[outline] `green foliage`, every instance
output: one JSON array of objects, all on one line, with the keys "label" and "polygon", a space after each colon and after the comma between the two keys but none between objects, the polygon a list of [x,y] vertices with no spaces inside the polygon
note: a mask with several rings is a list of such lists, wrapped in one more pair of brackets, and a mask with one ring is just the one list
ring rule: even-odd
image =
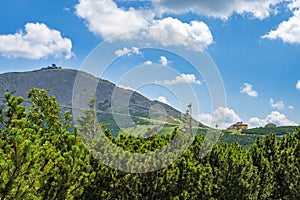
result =
[{"label": "green foliage", "polygon": [[[130,159],[128,160],[115,153],[115,148],[121,148],[127,152],[136,153],[154,152],[168,145],[178,134],[183,134],[177,129],[169,129],[170,133],[156,134],[149,128],[144,130],[147,137],[135,137],[124,133],[115,138],[107,127],[96,123],[95,100],[91,99],[88,105],[90,109],[84,112],[84,116],[79,121],[79,126],[72,130],[72,121],[70,113],[61,114],[60,107],[56,102],[54,97],[48,97],[46,91],[34,89],[28,93],[32,104],[27,110],[22,104],[23,99],[5,93],[5,104],[0,111],[0,199],[300,199],[300,131],[298,130],[285,136],[278,140],[274,134],[269,134],[263,138],[257,137],[249,149],[244,148],[236,142],[229,143],[221,142],[214,145],[211,151],[203,158],[199,155],[204,145],[203,133],[196,135],[193,142],[183,154],[171,164],[153,172],[141,173],[129,173],[111,168],[104,164],[110,162],[119,163],[123,168],[137,167],[142,169],[146,163],[154,167],[160,165],[159,160],[164,158],[145,160],[142,164],[135,166]],[[98,153],[113,155],[105,160],[96,160]],[[96,152],[89,154],[83,144],[89,147],[95,147]],[[108,147],[103,141],[108,141],[113,144],[113,148]],[[182,140],[175,144],[180,147]],[[191,135],[182,135],[189,138]]]},{"label": "green foliage", "polygon": [[48,97],[46,92],[42,90],[32,89],[28,94],[32,103],[27,112],[25,107],[21,105],[23,98],[11,96],[8,92],[5,95],[6,103],[5,110],[1,111],[0,123],[5,127],[0,130],[0,135],[1,139],[0,146],[0,199],[72,199],[77,196],[80,196],[89,179],[94,175],[89,164],[90,159],[89,155],[76,135],[66,131],[71,125],[71,117],[70,113],[61,114],[59,105],[56,102],[54,97]]},{"label": "green foliage", "polygon": [[241,134],[246,134],[263,135],[267,135],[273,133],[277,135],[278,136],[286,135],[286,134],[295,132],[297,129],[297,127],[293,126],[282,126],[278,127],[263,127],[250,129],[244,130],[242,130]]},{"label": "green foliage", "polygon": [[[194,142],[185,153],[172,164],[157,171],[139,174],[135,174],[127,173],[109,168],[102,163],[95,162],[95,171],[97,171],[97,177],[94,183],[89,185],[85,190],[83,196],[87,199],[99,198],[112,199],[299,199],[300,192],[299,171],[299,151],[300,147],[299,138],[299,132],[289,135],[280,141],[276,141],[275,135],[268,136],[264,139],[258,139],[249,150],[244,149],[236,143],[222,143],[215,145],[211,152],[203,159],[200,159],[198,155],[203,145],[203,136],[196,136]],[[121,135],[117,138],[108,135],[113,143],[127,151],[140,153],[154,151],[169,143],[177,133],[175,131],[173,134],[157,135],[147,139]]]},{"label": "green foliage", "polygon": [[107,109],[111,107],[111,102],[107,99],[103,100],[98,103],[98,109],[102,111],[106,111]]},{"label": "green foliage", "polygon": [[232,143],[236,142],[240,145],[246,149],[249,149],[255,142],[258,137],[261,138],[265,137],[261,135],[249,134],[234,134],[230,132],[223,131],[223,132],[219,139],[220,142]]}]

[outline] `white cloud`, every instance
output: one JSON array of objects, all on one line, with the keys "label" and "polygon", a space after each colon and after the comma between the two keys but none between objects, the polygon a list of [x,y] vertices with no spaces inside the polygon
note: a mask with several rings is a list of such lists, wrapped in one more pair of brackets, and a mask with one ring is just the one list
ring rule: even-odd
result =
[{"label": "white cloud", "polygon": [[170,17],[159,20],[153,20],[151,26],[148,26],[152,29],[147,30],[147,34],[145,37],[158,41],[165,46],[176,45],[180,46],[180,45],[192,48],[198,48],[192,46],[196,43],[203,47],[207,47],[213,43],[213,37],[210,31],[208,26],[203,22],[197,21],[192,21],[189,23],[184,23],[178,19]]},{"label": "white cloud", "polygon": [[137,33],[125,34],[117,38],[122,39],[145,38],[154,40],[160,42],[163,46],[178,45],[192,48],[195,41],[198,44],[203,47],[209,46],[213,41],[212,35],[207,25],[203,22],[197,21],[193,21],[189,23],[184,23],[177,19],[169,17],[168,18],[158,19],[154,11],[152,10],[139,10],[132,8],[125,10],[123,8],[119,8],[115,2],[111,0],[79,0],[79,2],[76,6],[76,15],[85,20],[90,31],[101,36],[105,39],[112,39],[111,37],[126,32],[143,28],[147,28],[142,31],[138,31]]},{"label": "white cloud", "polygon": [[104,38],[108,38],[114,35],[145,27],[147,26],[149,18],[152,19],[153,15],[148,12],[139,11],[133,8],[126,10],[119,8],[115,2],[111,0],[79,0],[79,2],[76,6],[76,14],[80,17],[86,20],[88,28],[94,33],[98,34],[104,37]]},{"label": "white cloud", "polygon": [[300,0],[289,0],[290,3],[288,4],[288,8],[293,11],[298,11],[300,8]]},{"label": "white cloud", "polygon": [[235,123],[239,121],[241,121],[241,119],[236,113],[234,110],[227,107],[219,107],[212,113],[214,114],[200,114],[195,117],[198,121],[206,125],[212,127],[216,127],[214,126],[218,125],[218,128],[224,129]]},{"label": "white cloud", "polygon": [[276,8],[273,7],[281,2],[284,2],[285,0],[234,0],[200,0],[202,1],[188,0],[183,1],[181,0],[153,0],[155,6],[159,13],[163,14],[164,13],[171,13],[180,14],[190,12],[201,15],[209,16],[217,18],[227,19],[230,16],[235,13],[240,14],[250,13],[254,17],[259,19],[263,19],[270,16],[270,14],[276,12]]},{"label": "white cloud", "polygon": [[273,108],[275,108],[279,110],[282,110],[286,108],[291,109],[291,110],[294,109],[294,106],[290,105],[289,106],[285,106],[284,102],[283,101],[279,101],[275,103],[273,99],[271,97],[270,102],[270,106]]},{"label": "white cloud", "polygon": [[250,118],[248,122],[249,124],[249,128],[260,127],[262,127],[266,125],[267,124],[265,119],[260,119],[257,117],[254,117]]},{"label": "white cloud", "polygon": [[115,55],[117,55],[119,57],[126,55],[128,55],[128,56],[132,54],[140,54],[139,48],[135,47],[133,47],[130,49],[126,48],[128,47],[123,47],[123,49],[119,49],[115,51]]},{"label": "white cloud", "polygon": [[124,49],[119,49],[115,51],[115,55],[117,55],[118,57],[122,57],[121,56],[129,54],[131,51],[131,50],[126,47],[122,48]]},{"label": "white cloud", "polygon": [[291,1],[291,2],[288,6],[291,11],[293,11],[293,16],[291,17],[286,21],[281,22],[275,30],[272,30],[268,33],[266,34],[261,38],[274,40],[275,39],[280,39],[284,42],[287,43],[296,44],[300,44],[300,36],[299,38],[300,32],[300,1],[298,0],[293,0],[295,1]]},{"label": "white cloud", "polygon": [[135,89],[129,86],[121,85],[117,85],[117,87],[122,89],[129,90],[136,92],[137,92]]},{"label": "white cloud", "polygon": [[161,96],[160,96],[156,99],[159,101],[165,104],[170,105],[170,104],[166,98],[167,97]]},{"label": "white cloud", "polygon": [[291,10],[296,9],[300,7],[300,1],[298,0],[290,0],[290,4],[288,6]]},{"label": "white cloud", "polygon": [[27,23],[25,26],[25,31],[20,31],[14,34],[0,35],[0,55],[7,57],[19,57],[31,59],[37,59],[44,58],[50,56],[59,57],[63,56],[67,59],[71,58],[73,54],[71,50],[72,48],[72,44],[71,40],[67,38],[63,38],[59,31],[48,28],[45,24],[41,23]]},{"label": "white cloud", "polygon": [[272,39],[272,40],[276,39],[280,39],[284,42],[287,43],[296,44],[300,44],[300,36],[299,38],[300,32],[300,10],[296,11],[295,10],[294,16],[293,16],[286,21],[281,22],[275,31],[274,29],[265,35],[261,37],[263,38],[266,39]]},{"label": "white cloud", "polygon": [[200,80],[197,80],[194,74],[181,74],[177,76],[176,75],[175,79],[171,80],[155,81],[155,82],[159,84],[172,85],[181,84],[179,83],[195,84],[201,85],[202,84]]},{"label": "white cloud", "polygon": [[288,110],[289,109],[293,110],[294,108],[294,106],[288,106]]},{"label": "white cloud", "polygon": [[284,103],[282,102],[284,101],[279,101],[275,103],[273,99],[270,99],[270,106],[273,108],[280,109],[278,110],[283,110],[285,107]]},{"label": "white cloud", "polygon": [[298,80],[296,84],[296,89],[300,90],[300,80]]},{"label": "white cloud", "polygon": [[143,63],[146,65],[151,65],[152,63],[152,61],[148,60]]},{"label": "white cloud", "polygon": [[135,54],[140,54],[139,48],[135,47],[132,47],[132,52]]},{"label": "white cloud", "polygon": [[65,7],[64,6],[63,11],[70,11],[70,8],[69,7]]},{"label": "white cloud", "polygon": [[248,83],[244,83],[244,87],[242,88],[241,88],[240,92],[242,93],[246,93],[248,96],[253,97],[258,97],[258,92],[254,90],[252,85]]},{"label": "white cloud", "polygon": [[215,121],[220,123],[219,127],[222,123],[222,120],[224,120],[223,126],[227,127],[231,125],[233,124],[231,123],[236,123],[237,121],[241,121],[241,118],[238,116],[234,110],[227,107],[219,107],[214,113],[214,118],[217,120]]},{"label": "white cloud", "polygon": [[267,123],[274,123],[282,126],[285,125],[297,125],[297,124],[287,119],[287,118],[284,114],[280,113],[277,111],[272,111],[274,112],[270,112],[272,113],[268,115],[266,119]]},{"label": "white cloud", "polygon": [[216,125],[212,123],[213,118],[211,114],[200,114],[196,116],[194,116],[194,118],[203,124],[207,126],[213,127]]},{"label": "white cloud", "polygon": [[160,56],[160,58],[159,62],[163,65],[168,65],[168,61],[169,62],[167,58],[164,56]]},{"label": "white cloud", "polygon": [[277,111],[272,111],[265,119],[261,119],[257,117],[250,118],[249,121],[249,127],[257,127],[264,126],[269,123],[273,123],[280,126],[289,126],[289,125],[293,126],[297,125],[295,122],[291,121],[283,114]]}]

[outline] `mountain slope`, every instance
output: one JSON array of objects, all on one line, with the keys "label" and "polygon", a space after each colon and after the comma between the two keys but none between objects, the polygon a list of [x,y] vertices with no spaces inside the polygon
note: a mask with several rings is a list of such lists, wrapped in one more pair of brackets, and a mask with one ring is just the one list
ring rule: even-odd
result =
[{"label": "mountain slope", "polygon": [[[51,95],[55,96],[60,105],[67,107],[72,107],[72,97],[73,89],[76,77],[79,73],[82,78],[83,76],[86,82],[93,81],[97,81],[96,98],[97,99],[96,106],[98,111],[100,111],[98,118],[101,123],[109,123],[113,133],[116,134],[119,130],[113,119],[111,107],[111,97],[115,88],[122,97],[122,94],[131,96],[129,102],[129,111],[131,119],[137,124],[146,125],[150,125],[154,123],[150,119],[149,113],[151,106],[158,105],[163,107],[168,117],[168,122],[175,124],[180,122],[181,113],[170,106],[157,101],[152,101],[138,93],[120,88],[116,88],[116,85],[108,81],[97,78],[89,74],[77,70],[67,69],[42,69],[40,70],[25,72],[17,72],[0,74],[0,97],[7,91],[12,92],[16,95],[20,96],[27,97],[26,93],[33,87],[42,88],[48,91],[50,96]],[[157,116],[157,120],[158,122],[161,116]]]}]

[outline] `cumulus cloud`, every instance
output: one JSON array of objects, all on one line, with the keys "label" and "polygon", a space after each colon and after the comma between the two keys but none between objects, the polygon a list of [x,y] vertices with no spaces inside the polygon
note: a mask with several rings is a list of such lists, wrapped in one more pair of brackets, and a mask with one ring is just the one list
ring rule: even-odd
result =
[{"label": "cumulus cloud", "polygon": [[183,83],[192,84],[196,84],[200,85],[202,84],[200,80],[197,80],[194,74],[181,74],[177,76],[176,75],[175,79],[171,80],[166,80],[158,81],[154,81],[159,84],[170,85],[174,85]]},{"label": "cumulus cloud", "polygon": [[79,0],[79,2],[76,6],[76,15],[85,20],[90,31],[106,39],[113,39],[110,37],[123,33],[144,28],[145,30],[135,33],[120,35],[117,39],[126,39],[139,38],[143,37],[149,39],[155,40],[165,46],[172,45],[176,45],[192,47],[191,43],[195,42],[202,47],[206,47],[213,43],[213,37],[207,25],[203,22],[197,21],[193,21],[189,23],[184,23],[177,19],[171,17],[160,19],[158,19],[154,11],[130,8],[127,10],[120,8],[113,0],[103,0],[99,1],[91,0]]},{"label": "cumulus cloud", "polygon": [[273,108],[275,108],[279,110],[282,110],[286,108],[291,109],[291,110],[294,109],[294,106],[290,105],[289,106],[285,106],[284,102],[282,101],[274,102],[274,101],[271,97],[270,102],[270,106]]},{"label": "cumulus cloud", "polygon": [[240,14],[250,13],[254,17],[259,19],[263,19],[270,16],[270,14],[276,12],[276,8],[273,7],[281,2],[284,2],[285,0],[234,0],[200,0],[202,1],[188,0],[183,1],[181,0],[153,0],[155,8],[157,9],[159,13],[171,13],[180,14],[190,12],[201,15],[211,16],[212,17],[226,19],[230,16],[235,13]]},{"label": "cumulus cloud", "polygon": [[128,55],[128,56],[132,54],[140,54],[139,48],[135,47],[133,47],[130,49],[126,48],[128,47],[123,47],[123,49],[119,49],[115,51],[115,55],[117,55],[119,57],[126,55]]},{"label": "cumulus cloud", "polygon": [[117,85],[117,87],[122,89],[129,90],[137,92],[135,89],[129,86],[121,85]]},{"label": "cumulus cloud", "polygon": [[261,119],[257,117],[254,117],[250,118],[248,122],[249,124],[249,128],[259,127],[263,127],[264,126],[267,124],[265,119]]},{"label": "cumulus cloud", "polygon": [[273,123],[280,126],[293,126],[297,125],[296,123],[287,119],[286,115],[283,114],[277,111],[272,111],[265,119],[261,119],[257,117],[250,118],[249,121],[249,127],[259,127],[264,126],[269,123]]},{"label": "cumulus cloud", "polygon": [[167,97],[161,96],[160,96],[156,99],[159,101],[165,104],[170,105],[170,104],[166,98]]},{"label": "cumulus cloud", "polygon": [[290,3],[288,7],[293,11],[293,16],[288,19],[288,20],[281,22],[275,30],[272,30],[268,33],[261,37],[267,39],[275,40],[276,39],[281,39],[283,42],[293,44],[300,44],[300,36],[299,38],[300,32],[300,2],[299,0],[295,0]]},{"label": "cumulus cloud", "polygon": [[286,43],[296,44],[300,44],[300,36],[299,38],[300,32],[300,10],[299,10],[294,13],[294,16],[293,16],[286,21],[281,22],[275,31],[274,29],[265,35],[261,37],[263,38],[266,39],[272,39],[270,40],[279,39]]},{"label": "cumulus cloud", "polygon": [[200,114],[194,117],[198,120],[198,121],[206,125],[214,128],[217,124],[219,128],[224,129],[235,123],[239,121],[241,121],[241,119],[238,115],[234,110],[227,107],[219,107],[211,114]]},{"label": "cumulus cloud", "polygon": [[277,111],[274,111],[266,117],[266,122],[269,123],[273,123],[283,126],[293,125],[297,125],[296,123],[291,121],[283,114]]},{"label": "cumulus cloud", "polygon": [[203,47],[207,47],[213,43],[213,37],[208,26],[204,22],[200,21],[192,21],[189,23],[184,23],[178,19],[170,17],[159,20],[153,20],[149,28],[153,28],[147,30],[145,37],[158,41],[165,46],[176,45],[181,46],[179,45],[195,48],[197,48],[192,46],[196,43]]},{"label": "cumulus cloud", "polygon": [[163,65],[168,65],[168,59],[164,56],[160,56],[160,58],[159,62]]},{"label": "cumulus cloud", "polygon": [[7,57],[19,57],[31,59],[37,59],[44,58],[49,56],[60,57],[64,56],[67,59],[71,58],[73,54],[71,50],[72,48],[72,44],[71,40],[67,38],[63,38],[60,32],[56,30],[48,28],[45,24],[41,23],[26,23],[24,31],[20,31],[14,34],[0,35],[0,55]]},{"label": "cumulus cloud", "polygon": [[294,9],[296,9],[300,7],[300,1],[298,0],[291,0],[288,6],[291,10]]},{"label": "cumulus cloud", "polygon": [[64,6],[63,11],[70,11],[70,8],[69,7],[65,7]]},{"label": "cumulus cloud", "polygon": [[244,87],[241,88],[240,92],[243,93],[244,93],[251,97],[258,97],[258,92],[254,90],[252,85],[248,83],[244,83]]},{"label": "cumulus cloud", "polygon": [[279,101],[275,103],[273,99],[271,97],[270,101],[270,105],[273,109],[274,108],[281,110],[285,108],[285,106],[283,102],[284,101]]},{"label": "cumulus cloud", "polygon": [[210,114],[200,114],[196,116],[194,116],[194,118],[203,124],[207,126],[214,127],[212,126],[216,126],[212,123],[213,119],[213,116]]},{"label": "cumulus cloud", "polygon": [[124,49],[119,49],[115,51],[115,55],[117,55],[118,57],[122,57],[121,56],[129,54],[131,51],[131,50],[126,47],[122,48]]},{"label": "cumulus cloud", "polygon": [[[264,19],[277,12],[280,3],[289,2],[288,7],[293,13],[293,16],[279,24],[277,28],[262,36],[265,39],[280,39],[287,43],[295,43],[300,44],[300,37],[298,37],[300,33],[300,0],[225,0],[203,0],[199,1],[189,0],[184,1],[180,0],[152,0],[153,9],[135,8],[131,8],[125,9],[118,6],[114,0],[79,0],[79,3],[75,7],[77,16],[84,19],[90,31],[106,39],[109,39],[113,36],[130,31],[145,28],[145,31],[138,32],[135,34],[124,34],[121,39],[130,39],[142,36],[157,41],[166,46],[173,45],[180,45],[195,48],[191,41],[195,42],[203,47],[207,47],[213,43],[213,37],[207,25],[201,21],[193,21],[186,23],[172,17],[162,18],[166,14],[181,14],[191,12],[198,15],[215,17],[227,20],[232,14],[248,15],[260,19]],[[160,31],[150,30],[151,29],[160,29]]]},{"label": "cumulus cloud", "polygon": [[152,13],[139,11],[133,8],[126,10],[119,8],[115,2],[111,0],[79,0],[79,2],[76,6],[76,14],[80,17],[86,20],[87,25],[90,30],[94,33],[98,34],[106,38],[113,36],[113,35],[144,27],[146,27],[148,23],[148,20],[153,17]]},{"label": "cumulus cloud", "polygon": [[148,60],[143,63],[146,65],[151,65],[152,63],[152,61]]},{"label": "cumulus cloud", "polygon": [[296,84],[296,89],[299,90],[300,90],[300,80],[298,80]]}]

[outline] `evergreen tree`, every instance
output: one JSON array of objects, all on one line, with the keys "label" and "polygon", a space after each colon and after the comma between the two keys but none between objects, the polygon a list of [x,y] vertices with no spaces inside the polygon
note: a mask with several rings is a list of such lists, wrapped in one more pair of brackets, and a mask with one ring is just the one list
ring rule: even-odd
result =
[{"label": "evergreen tree", "polygon": [[49,97],[44,90],[33,89],[28,93],[31,104],[27,112],[25,107],[21,105],[23,98],[11,96],[8,92],[5,95],[6,103],[5,110],[1,112],[0,122],[4,128],[0,130],[0,136],[2,139],[0,145],[0,168],[1,174],[0,181],[0,195],[1,199],[71,199],[82,194],[84,187],[93,176],[89,162],[90,158],[89,154],[86,150],[78,137],[68,131],[71,125],[71,117],[70,113],[61,114],[59,104],[56,102],[54,97]]}]

